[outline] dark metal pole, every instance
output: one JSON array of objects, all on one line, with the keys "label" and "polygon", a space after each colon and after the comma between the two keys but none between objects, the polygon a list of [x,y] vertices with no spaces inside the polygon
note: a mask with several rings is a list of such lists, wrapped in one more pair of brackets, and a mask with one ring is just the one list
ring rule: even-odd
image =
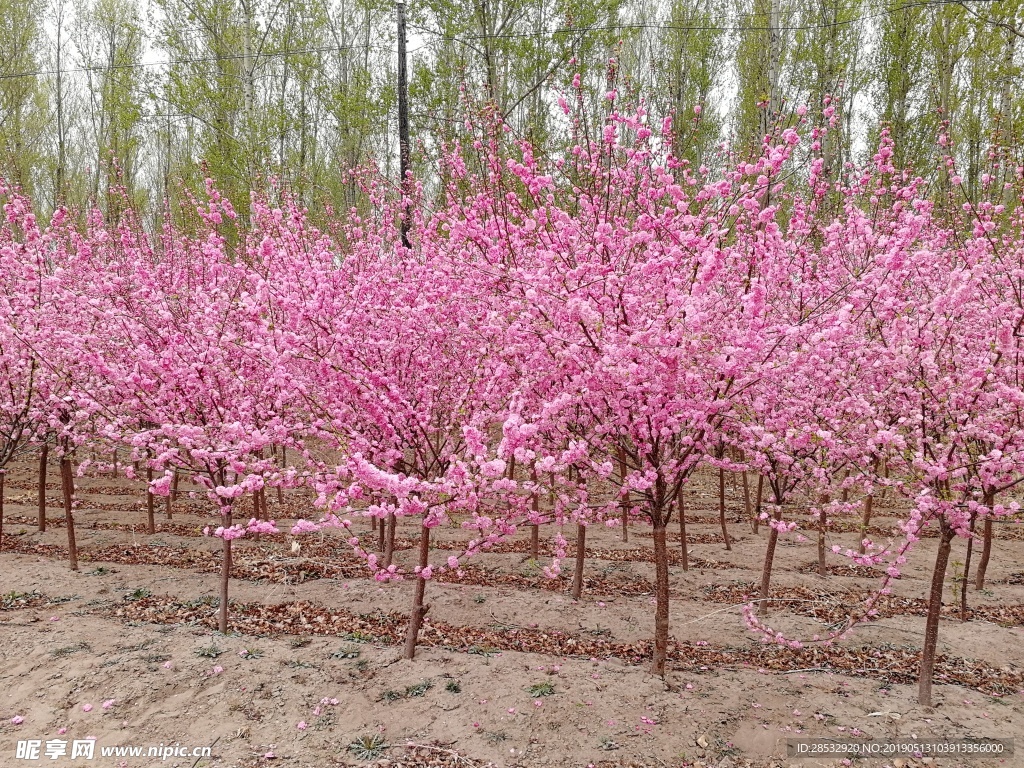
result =
[{"label": "dark metal pole", "polygon": [[[409,195],[410,149],[409,137],[406,33],[405,2],[397,2],[398,44],[398,123],[400,150],[401,193],[404,199]],[[411,222],[411,211],[408,203],[404,201],[401,222],[401,235],[403,246],[410,248],[408,236]]]}]

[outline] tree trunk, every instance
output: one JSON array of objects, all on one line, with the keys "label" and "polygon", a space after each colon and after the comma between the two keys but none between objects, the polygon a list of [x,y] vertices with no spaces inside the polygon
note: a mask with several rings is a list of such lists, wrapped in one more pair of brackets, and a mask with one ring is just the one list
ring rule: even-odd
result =
[{"label": "tree trunk", "polygon": [[726,523],[725,504],[725,470],[720,468],[719,471],[719,509],[720,523],[726,550],[731,552],[731,546]]},{"label": "tree trunk", "polygon": [[860,554],[864,554],[866,550],[866,546],[864,542],[867,537],[868,531],[870,525],[873,508],[874,498],[873,492],[866,496],[864,503],[862,522],[860,528],[861,536],[858,550]]},{"label": "tree trunk", "polygon": [[574,575],[571,590],[571,595],[573,599],[579,600],[582,594],[584,565],[586,550],[586,526],[581,523],[577,523],[576,551],[576,557]]},{"label": "tree trunk", "polygon": [[385,541],[386,534],[386,530],[385,518],[378,518],[378,524],[377,528],[378,538],[378,546],[377,548],[383,558],[386,544]]},{"label": "tree trunk", "polygon": [[[283,504],[283,485],[279,483],[277,487],[277,499],[279,505]],[[281,451],[281,468],[283,472],[285,464],[286,458],[286,449],[283,445]]]},{"label": "tree trunk", "polygon": [[175,468],[172,472],[172,477],[171,486],[165,501],[165,515],[167,520],[172,520],[172,512],[173,500],[177,492],[178,478],[179,476]]},{"label": "tree trunk", "polygon": [[[773,562],[778,538],[778,529],[774,526],[770,526],[759,594],[758,615],[763,617],[768,615],[768,600]],[[780,504],[774,515],[775,521],[782,521],[782,509]]]},{"label": "tree trunk", "polygon": [[[226,634],[228,630],[228,615],[229,583],[232,564],[232,540],[225,537],[222,541],[222,561],[220,585],[220,601],[218,621],[218,629],[221,634]],[[225,529],[232,525],[232,510],[229,506],[224,516],[223,525]]]},{"label": "tree trunk", "polygon": [[3,541],[4,495],[4,486],[6,470],[0,468],[0,550],[2,550]]},{"label": "tree trunk", "polygon": [[967,600],[969,578],[977,516],[977,512],[972,512],[969,527],[970,535],[967,542],[960,592],[961,607],[960,605],[961,623],[966,622],[967,618],[968,605]]},{"label": "tree trunk", "polygon": [[118,449],[116,447],[113,452],[113,477],[115,480],[118,476],[119,456]]},{"label": "tree trunk", "polygon": [[983,547],[976,574],[975,583],[975,590],[978,591],[984,589],[987,569],[991,555],[993,536],[993,524],[990,516],[986,516],[983,526]]},{"label": "tree trunk", "polygon": [[146,495],[147,509],[147,533],[151,535],[155,533],[155,499],[153,494],[150,489],[150,484],[153,478],[153,471],[151,465],[147,462],[146,472],[147,478],[147,491]]},{"label": "tree trunk", "polygon": [[659,513],[654,520],[653,538],[656,576],[656,603],[654,649],[652,664],[652,673],[661,677],[665,676],[668,645],[669,613],[669,583],[668,556],[666,538],[666,525]]},{"label": "tree trunk", "polygon": [[921,706],[932,707],[932,680],[935,664],[939,625],[942,603],[942,593],[954,530],[943,517],[941,521],[941,534],[932,578],[919,679],[919,692],[918,701]]},{"label": "tree trunk", "polygon": [[830,500],[827,494],[822,499],[819,511],[818,530],[818,575],[823,578],[827,575],[826,560],[826,538],[827,516],[827,506]]},{"label": "tree trunk", "polygon": [[73,512],[73,500],[74,492],[73,475],[70,456],[64,455],[60,461],[60,468],[64,508],[68,542],[70,571],[79,571]]},{"label": "tree trunk", "polygon": [[[424,617],[430,608],[424,602],[426,579],[419,575],[416,581],[414,600],[405,645],[405,658],[411,660],[415,658],[415,650],[419,632]],[[421,532],[419,551],[419,565],[421,570],[427,567],[429,559],[429,545],[430,529],[423,525]]]},{"label": "tree trunk", "polygon": [[750,491],[747,472],[743,471],[741,475],[742,481],[742,486],[744,505],[744,513],[749,521],[752,513]]},{"label": "tree trunk", "polygon": [[763,483],[764,477],[759,473],[756,491],[753,523],[752,530],[755,535],[759,533],[760,517],[762,509],[763,491]]},{"label": "tree trunk", "polygon": [[[630,502],[630,495],[627,489],[620,502],[621,511],[622,539],[623,543],[628,543],[629,539],[628,528],[628,513]],[[618,449],[618,459],[620,478],[622,485],[625,486],[626,470],[625,455],[621,445]]]},{"label": "tree trunk", "polygon": [[681,566],[684,572],[688,571],[688,543],[686,529],[686,518],[683,488],[681,488],[677,499],[681,552]]},{"label": "tree trunk", "polygon": [[384,548],[384,564],[385,568],[390,567],[393,563],[393,558],[396,533],[396,514],[393,512],[387,516],[387,535]]},{"label": "tree trunk", "polygon": [[46,489],[47,477],[48,443],[44,443],[40,452],[39,469],[38,498],[38,506],[37,519],[39,532],[46,532]]},{"label": "tree trunk", "polygon": [[[536,561],[539,557],[539,527],[536,523],[531,525],[530,554],[531,559]],[[531,473],[531,479],[535,488],[531,498],[532,509],[535,514],[539,514],[539,489],[536,470],[532,468]]]}]

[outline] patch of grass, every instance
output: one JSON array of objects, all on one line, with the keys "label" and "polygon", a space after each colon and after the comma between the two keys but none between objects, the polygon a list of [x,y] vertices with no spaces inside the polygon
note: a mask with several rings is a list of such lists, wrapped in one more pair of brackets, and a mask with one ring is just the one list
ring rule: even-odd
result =
[{"label": "patch of grass", "polygon": [[61,596],[51,597],[48,602],[53,605],[68,603],[77,600],[81,599],[79,595],[65,595]]},{"label": "patch of grass", "polygon": [[91,646],[83,641],[72,645],[51,650],[51,655],[56,658],[62,658],[78,652],[87,651],[91,650]]},{"label": "patch of grass", "polygon": [[13,610],[27,605],[33,601],[41,598],[43,596],[37,591],[23,593],[15,591],[0,595],[0,610]]},{"label": "patch of grass", "polygon": [[379,700],[387,703],[391,703],[404,698],[404,694],[401,692],[393,689],[389,689],[384,691]]},{"label": "patch of grass", "polygon": [[411,685],[406,688],[405,694],[410,697],[421,697],[425,695],[427,691],[433,687],[433,683],[428,679],[417,684]]},{"label": "patch of grass", "polygon": [[473,599],[474,602],[478,604],[483,604],[486,600],[486,596],[482,594],[477,594]]},{"label": "patch of grass", "polygon": [[311,638],[300,637],[292,638],[289,642],[289,647],[293,649],[297,649],[302,648],[309,646],[312,642]]},{"label": "patch of grass", "polygon": [[316,667],[316,665],[305,661],[299,660],[291,660],[287,662],[287,666],[294,668],[300,668],[311,669]]},{"label": "patch of grass", "polygon": [[243,648],[239,655],[248,660],[256,660],[262,658],[264,654],[262,650],[257,648]]},{"label": "patch of grass", "polygon": [[458,680],[450,680],[445,686],[445,690],[451,693],[456,694],[461,693],[462,690],[461,685]]},{"label": "patch of grass", "polygon": [[495,653],[494,649],[487,646],[481,646],[473,645],[468,648],[466,652],[469,654],[478,655],[489,657]]},{"label": "patch of grass", "polygon": [[357,630],[353,632],[342,634],[341,638],[347,641],[359,643],[371,643],[374,639],[373,635]]},{"label": "patch of grass", "polygon": [[107,575],[114,572],[113,570],[105,566],[99,566],[88,572],[87,575],[100,576]]},{"label": "patch of grass", "polygon": [[505,731],[496,731],[494,732],[485,732],[484,735],[485,739],[492,744],[497,744],[505,741],[509,738]]},{"label": "patch of grass", "polygon": [[553,684],[549,682],[542,682],[530,686],[529,691],[531,697],[536,698],[554,695],[555,691]]},{"label": "patch of grass", "polygon": [[335,659],[355,659],[359,657],[361,653],[361,649],[348,646],[342,646],[340,649],[331,654],[330,658]]},{"label": "patch of grass", "polygon": [[355,662],[354,666],[356,670],[360,672],[364,672],[369,669],[370,665],[369,660],[365,659],[360,659]]},{"label": "patch of grass", "polygon": [[605,736],[599,743],[598,748],[602,750],[609,751],[619,749],[620,745],[616,742],[609,736]]},{"label": "patch of grass", "polygon": [[360,760],[372,760],[381,756],[387,747],[384,737],[380,734],[373,734],[359,737],[348,746],[348,751],[352,753],[354,757]]},{"label": "patch of grass", "polygon": [[138,587],[123,598],[128,601],[135,601],[147,598],[152,596],[152,591],[144,587]]},{"label": "patch of grass", "polygon": [[195,651],[195,654],[200,657],[214,659],[225,653],[225,650],[214,644],[210,644],[212,645],[199,648]]}]

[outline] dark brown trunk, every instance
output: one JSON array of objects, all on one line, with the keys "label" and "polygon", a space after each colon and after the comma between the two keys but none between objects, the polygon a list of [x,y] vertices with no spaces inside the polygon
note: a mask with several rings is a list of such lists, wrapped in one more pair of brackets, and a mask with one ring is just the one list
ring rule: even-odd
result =
[{"label": "dark brown trunk", "polygon": [[147,463],[146,471],[147,479],[147,490],[146,494],[147,510],[147,534],[155,534],[155,499],[150,489],[150,484],[153,478],[153,472],[152,467]]},{"label": "dark brown trunk", "polygon": [[[621,511],[622,541],[627,544],[629,540],[628,523],[628,512],[630,504],[630,495],[628,490],[626,490],[620,502]],[[623,450],[620,446],[618,449],[618,459],[620,479],[621,484],[625,487],[626,471],[625,455]]]},{"label": "dark brown trunk", "polygon": [[677,502],[679,521],[679,526],[681,553],[681,566],[684,572],[688,571],[688,545],[686,529],[686,515],[683,489],[681,488],[678,495]]},{"label": "dark brown trunk", "polygon": [[44,443],[40,451],[38,493],[38,506],[37,519],[39,532],[46,532],[46,489],[47,477],[48,443]]},{"label": "dark brown trunk", "polygon": [[[420,575],[416,580],[414,599],[405,645],[405,658],[410,660],[414,659],[418,634],[422,625],[423,619],[430,607],[424,604],[426,580]],[[430,529],[423,525],[421,532],[419,551],[419,564],[421,571],[427,567],[429,559],[429,545]]]},{"label": "dark brown trunk", "polygon": [[[283,504],[283,485],[279,483],[277,486],[277,500],[279,505]],[[285,463],[285,448],[286,447],[282,446],[281,453],[281,469],[283,473]]]},{"label": "dark brown trunk", "polygon": [[[222,541],[222,561],[220,585],[220,601],[218,621],[218,628],[221,634],[226,634],[228,630],[228,615],[229,583],[232,564],[232,540],[225,537]],[[224,516],[223,528],[229,528],[232,524],[232,510],[229,506]]]},{"label": "dark brown trunk", "polygon": [[[773,562],[778,538],[778,529],[774,526],[770,526],[759,594],[758,615],[763,617],[769,614],[769,594]],[[774,514],[775,521],[781,521],[782,515],[782,510],[780,505]]]},{"label": "dark brown trunk", "polygon": [[669,584],[668,555],[666,537],[666,525],[660,514],[655,519],[653,534],[656,577],[656,603],[654,649],[652,664],[652,674],[665,677],[668,646],[669,614]]},{"label": "dark brown trunk", "polygon": [[4,495],[4,487],[6,470],[0,469],[0,550],[2,550],[3,541]]},{"label": "dark brown trunk", "polygon": [[725,473],[724,469],[719,469],[719,509],[720,523],[726,550],[731,552],[731,544],[729,538],[726,521],[725,494]]},{"label": "dark brown trunk", "polygon": [[390,567],[393,563],[393,559],[397,521],[395,513],[390,513],[387,518],[387,534],[384,549],[384,567]]},{"label": "dark brown trunk", "polygon": [[[539,527],[536,523],[531,525],[530,552],[531,559],[536,560],[539,558]],[[532,509],[535,514],[539,514],[539,489],[537,475],[535,469],[531,469],[531,479],[534,485],[534,489],[531,500]]]},{"label": "dark brown trunk", "polygon": [[577,600],[581,597],[583,585],[583,575],[586,550],[586,526],[581,523],[577,523],[576,551],[576,556],[574,574],[571,590],[571,594],[572,598]]},{"label": "dark brown trunk", "polygon": [[873,492],[865,496],[862,521],[860,528],[860,541],[858,550],[860,554],[864,554],[866,550],[866,546],[864,541],[867,537],[873,510],[874,496]]},{"label": "dark brown trunk", "polygon": [[377,518],[377,524],[378,544],[377,548],[383,558],[383,556],[386,544],[385,543],[386,529],[385,518]]},{"label": "dark brown trunk", "polygon": [[987,569],[991,555],[993,536],[993,524],[990,516],[986,516],[983,525],[983,547],[976,574],[975,583],[975,590],[978,591],[984,589]]},{"label": "dark brown trunk", "polygon": [[963,573],[960,587],[960,614],[962,623],[967,621],[968,602],[967,598],[969,578],[977,516],[976,512],[971,513],[969,528],[970,534],[967,542]]},{"label": "dark brown trunk", "polygon": [[119,452],[116,447],[113,452],[113,478],[118,478],[119,456]]},{"label": "dark brown trunk", "polygon": [[173,500],[176,494],[178,481],[178,474],[175,468],[172,472],[172,479],[168,494],[165,500],[165,516],[167,520],[172,520],[172,514]]},{"label": "dark brown trunk", "polygon": [[69,551],[69,568],[73,571],[79,571],[73,512],[74,487],[71,458],[65,455],[61,457],[60,466],[63,499]]},{"label": "dark brown trunk", "polygon": [[822,499],[819,512],[818,529],[818,575],[823,578],[827,575],[826,560],[826,539],[827,517],[827,506],[829,502],[829,498],[826,494]]},{"label": "dark brown trunk", "polygon": [[755,498],[754,514],[752,530],[755,535],[759,533],[760,517],[762,509],[763,491],[763,485],[764,477],[759,472]]},{"label": "dark brown trunk", "polygon": [[942,603],[942,593],[954,530],[943,517],[941,521],[941,532],[932,579],[929,597],[926,625],[919,679],[919,693],[918,700],[920,705],[930,707],[932,703],[932,680],[936,658],[937,644]]},{"label": "dark brown trunk", "polygon": [[744,513],[749,521],[752,513],[751,502],[749,484],[747,472],[743,471],[741,475],[742,481],[742,486],[744,505]]}]

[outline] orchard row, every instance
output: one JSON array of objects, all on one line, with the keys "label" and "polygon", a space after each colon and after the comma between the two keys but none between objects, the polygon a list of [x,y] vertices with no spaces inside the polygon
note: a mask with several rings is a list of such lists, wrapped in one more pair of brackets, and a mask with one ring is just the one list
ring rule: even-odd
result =
[{"label": "orchard row", "polygon": [[[891,164],[893,145],[885,136],[868,168],[847,168],[841,184],[824,181],[820,146],[827,130],[787,131],[765,141],[761,155],[714,173],[671,158],[672,125],[651,126],[643,110],[611,114],[599,144],[582,141],[564,158],[544,157],[525,142],[507,152],[502,129],[479,129],[473,165],[461,148],[449,153],[442,189],[425,191],[408,178],[398,195],[371,170],[358,177],[374,206],[326,232],[315,230],[294,202],[253,198],[245,226],[211,181],[189,224],[149,233],[128,213],[113,221],[94,211],[81,222],[62,209],[45,226],[34,218],[32,202],[6,187],[0,245],[0,465],[41,446],[60,456],[71,564],[75,569],[72,474],[87,451],[114,460],[118,448],[145,465],[151,496],[167,495],[181,474],[202,485],[224,523],[208,533],[223,539],[220,630],[227,631],[232,540],[279,530],[266,514],[266,488],[304,486],[314,490],[322,518],[297,522],[292,535],[337,527],[377,580],[415,579],[405,653],[414,657],[428,582],[527,527],[534,555],[546,525],[576,525],[578,551],[584,551],[588,525],[651,525],[656,579],[653,670],[664,675],[669,643],[669,524],[678,521],[686,556],[683,490],[702,466],[749,475],[768,534],[758,602],[745,613],[751,628],[779,644],[834,643],[872,615],[924,535],[938,538],[920,681],[921,702],[929,702],[944,577],[953,537],[981,538],[987,566],[993,520],[1017,512],[1011,493],[1024,474],[1022,327],[1024,323],[1024,185],[985,186],[983,200],[967,199],[950,158],[941,195]],[[843,625],[823,637],[789,639],[767,626],[765,613],[777,540],[810,528],[823,575],[828,557],[885,570],[885,581]],[[870,540],[872,501],[883,490],[908,508],[901,540]],[[419,564],[406,571],[393,562],[396,519],[416,521]],[[857,550],[826,549],[826,524],[842,514],[854,519],[863,539]],[[466,532],[461,548],[431,550],[430,530],[450,522]],[[360,517],[374,517],[381,539],[375,552],[350,529]],[[557,533],[545,576],[558,577],[568,543]],[[249,494],[257,515],[240,525],[235,507]]]}]

